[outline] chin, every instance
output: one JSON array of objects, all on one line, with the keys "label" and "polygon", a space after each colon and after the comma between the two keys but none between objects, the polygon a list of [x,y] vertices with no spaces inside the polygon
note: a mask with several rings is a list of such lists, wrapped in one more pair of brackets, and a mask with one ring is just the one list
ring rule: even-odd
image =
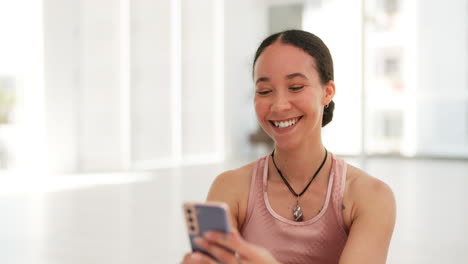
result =
[{"label": "chin", "polygon": [[275,140],[275,148],[285,150],[292,150],[296,148],[301,144],[295,140]]}]

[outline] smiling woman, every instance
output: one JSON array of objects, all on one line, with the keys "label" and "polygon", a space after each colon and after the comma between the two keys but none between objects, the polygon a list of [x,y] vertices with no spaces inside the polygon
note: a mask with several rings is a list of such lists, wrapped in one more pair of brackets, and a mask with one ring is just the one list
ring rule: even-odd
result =
[{"label": "smiling woman", "polygon": [[[388,249],[395,222],[395,200],[392,192],[386,184],[347,163],[327,150],[322,142],[321,129],[332,120],[334,107],[333,98],[336,91],[334,80],[332,58],[328,49],[321,39],[311,33],[299,30],[288,30],[270,36],[263,41],[256,52],[253,65],[253,76],[255,84],[255,94],[254,101],[256,114],[259,124],[274,142],[275,148],[272,153],[240,168],[220,174],[213,183],[207,200],[225,202],[230,208],[233,232],[226,237],[211,233],[197,240],[198,246],[224,263],[318,263],[322,264],[385,263]],[[185,255],[184,263],[216,263],[207,256],[197,252]]]},{"label": "smiling woman", "polygon": [[[328,63],[323,63],[317,67],[314,59],[304,50],[286,42],[270,42],[279,35],[275,35],[265,40],[264,45],[259,48],[254,61],[254,76],[256,84],[256,95],[254,100],[257,117],[261,126],[266,133],[275,140],[275,144],[284,144],[292,140],[303,143],[303,140],[312,139],[311,135],[302,134],[300,136],[288,137],[291,131],[303,123],[312,123],[305,126],[321,128],[321,117],[323,113],[324,106],[329,104],[335,92],[334,82],[330,77],[332,69],[331,57],[328,52]],[[297,120],[294,126],[286,126],[285,121]],[[302,130],[308,134],[316,133],[316,129]],[[317,72],[325,72],[322,78]],[[275,122],[281,126],[274,126]],[[279,141],[280,134],[283,138]],[[314,40],[320,43],[318,38]],[[322,57],[327,57],[323,53]]]}]

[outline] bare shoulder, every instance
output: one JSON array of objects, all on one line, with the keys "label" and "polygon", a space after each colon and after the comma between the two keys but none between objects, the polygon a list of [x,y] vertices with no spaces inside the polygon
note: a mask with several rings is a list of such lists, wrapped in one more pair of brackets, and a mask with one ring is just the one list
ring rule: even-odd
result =
[{"label": "bare shoulder", "polygon": [[377,195],[387,196],[389,198],[393,198],[393,193],[390,187],[384,182],[370,175],[362,170],[351,165],[348,165],[347,174],[347,186],[350,193],[353,194],[353,197],[357,198],[361,195],[365,196],[370,195],[372,196]]},{"label": "bare shoulder", "polygon": [[353,206],[353,219],[366,211],[374,211],[374,213],[378,213],[379,211],[394,214],[395,208],[395,198],[392,190],[388,184],[372,176],[360,169],[348,164],[346,186],[348,199],[352,200]]},{"label": "bare shoulder", "polygon": [[340,258],[340,264],[357,263],[385,263],[396,219],[396,205],[394,196],[390,187],[382,181],[374,177],[355,167],[348,165],[347,177],[345,191],[345,197],[351,206],[351,210],[344,214],[348,214],[349,226],[349,234],[346,245]]},{"label": "bare shoulder", "polygon": [[226,171],[217,176],[211,186],[207,198],[208,201],[219,201],[227,203],[229,206],[233,224],[237,228],[242,224],[244,219],[250,187],[250,183],[255,163],[254,161],[239,168]]},{"label": "bare shoulder", "polygon": [[239,168],[231,170],[226,171],[217,176],[213,182],[211,186],[210,191],[208,195],[208,199],[213,198],[222,200],[224,197],[231,198],[231,196],[238,196],[239,193],[243,193],[245,188],[249,186],[252,172],[254,166],[254,162],[253,162]]}]

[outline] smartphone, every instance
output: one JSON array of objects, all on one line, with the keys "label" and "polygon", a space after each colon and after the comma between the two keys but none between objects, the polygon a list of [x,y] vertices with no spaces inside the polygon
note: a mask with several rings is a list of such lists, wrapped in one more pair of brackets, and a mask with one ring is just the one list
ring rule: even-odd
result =
[{"label": "smartphone", "polygon": [[206,231],[217,231],[227,233],[231,232],[231,225],[228,210],[228,205],[221,202],[213,202],[197,203],[187,202],[183,204],[184,215],[192,251],[198,251],[209,256],[221,264],[215,257],[201,249],[194,243],[194,239],[199,236],[203,236]]}]

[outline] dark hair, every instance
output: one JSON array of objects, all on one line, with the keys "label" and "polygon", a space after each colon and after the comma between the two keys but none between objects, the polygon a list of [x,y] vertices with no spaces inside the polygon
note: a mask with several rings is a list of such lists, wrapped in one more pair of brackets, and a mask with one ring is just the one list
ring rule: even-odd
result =
[{"label": "dark hair", "polygon": [[[288,44],[294,46],[303,50],[311,56],[315,61],[320,80],[323,85],[334,79],[333,65],[333,61],[329,50],[322,40],[314,34],[301,30],[288,30],[276,33],[264,39],[256,51],[253,63],[253,69],[258,58],[266,48],[276,42],[280,42],[284,44]],[[328,124],[333,119],[334,103],[332,100],[326,108],[325,106],[322,121],[322,127]]]}]

